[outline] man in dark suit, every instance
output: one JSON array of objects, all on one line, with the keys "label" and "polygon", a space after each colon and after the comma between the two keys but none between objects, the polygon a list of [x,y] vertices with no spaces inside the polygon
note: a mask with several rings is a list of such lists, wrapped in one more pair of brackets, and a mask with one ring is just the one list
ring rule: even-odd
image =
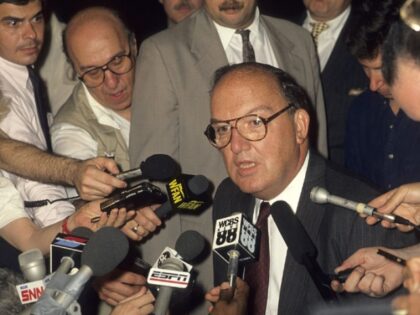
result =
[{"label": "man in dark suit", "polygon": [[[308,30],[313,36],[316,43],[320,66],[326,113],[328,137],[328,150],[330,160],[341,165],[344,165],[344,145],[346,118],[351,101],[368,86],[368,82],[361,66],[358,62],[356,58],[351,55],[346,45],[348,33],[354,22],[356,16],[355,11],[351,4],[352,0],[302,0],[307,10],[305,16],[300,22],[304,28]],[[314,28],[318,28],[317,32]]]},{"label": "man in dark suit", "polygon": [[[313,103],[313,111],[317,113],[318,125],[318,148],[324,155],[327,149],[323,99],[315,51],[311,37],[305,30],[289,22],[259,14],[256,0],[204,0],[204,7],[177,25],[149,38],[142,43],[136,67],[136,80],[133,96],[129,151],[130,155],[130,163],[134,167],[150,155],[157,153],[167,153],[179,162],[184,172],[191,174],[204,174],[216,187],[227,174],[219,155],[210,148],[200,132],[209,120],[209,91],[215,70],[224,65],[243,62],[244,58],[242,37],[236,30],[249,31],[249,43],[253,46],[255,61],[273,65],[289,72],[307,91]],[[212,235],[210,210],[194,216],[183,214],[174,216],[165,222],[165,227],[156,235],[142,246],[144,258],[153,262],[165,246],[173,246],[178,235],[187,229],[197,229],[210,240]],[[211,258],[199,265],[199,280],[209,289],[212,284]]]},{"label": "man in dark suit", "polygon": [[[332,206],[313,204],[310,200],[310,191],[315,186],[324,187],[332,193],[353,200],[368,201],[376,192],[361,182],[337,171],[329,166],[325,160],[310,150],[308,141],[309,117],[307,110],[309,101],[303,89],[284,71],[262,64],[250,63],[225,67],[217,72],[211,95],[211,122],[206,131],[211,144],[221,151],[229,176],[218,188],[214,201],[213,212],[213,221],[230,215],[235,212],[244,212],[253,222],[261,225],[261,240],[265,239],[263,231],[267,230],[268,264],[259,262],[245,267],[245,280],[252,278],[261,271],[268,270],[267,285],[258,289],[250,283],[250,301],[265,291],[265,312],[256,302],[250,314],[307,314],[312,305],[323,301],[306,269],[297,263],[289,253],[277,227],[270,214],[264,223],[260,222],[259,206],[267,201],[270,205],[279,200],[286,201],[303,225],[318,249],[318,262],[324,272],[332,273],[341,260],[361,247],[388,244],[395,246],[415,242],[415,236],[384,230],[380,226],[370,227],[353,212]],[[214,254],[215,285],[226,280],[226,264]],[[370,299],[360,294],[348,297],[354,300]],[[264,275],[258,275],[260,282],[264,282]],[[264,256],[261,242],[260,257]]]}]

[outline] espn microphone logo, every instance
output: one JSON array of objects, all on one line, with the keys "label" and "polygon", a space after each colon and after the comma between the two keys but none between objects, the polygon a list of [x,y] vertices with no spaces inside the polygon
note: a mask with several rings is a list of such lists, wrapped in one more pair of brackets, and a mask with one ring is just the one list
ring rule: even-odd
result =
[{"label": "espn microphone logo", "polygon": [[240,253],[239,261],[242,262],[250,261],[255,259],[257,255],[257,246],[259,239],[259,231],[245,218],[244,214],[240,213],[235,215],[217,220],[213,243],[213,250],[223,258],[227,263],[229,259],[227,252],[232,249],[237,249]]},{"label": "espn microphone logo", "polygon": [[150,284],[161,286],[173,287],[178,288],[185,288],[188,286],[190,279],[190,273],[188,272],[168,270],[164,269],[152,268],[149,273],[147,281]]},{"label": "espn microphone logo", "polygon": [[44,280],[37,280],[39,281],[35,281],[16,286],[17,292],[19,296],[20,300],[22,304],[26,304],[36,302],[40,298],[43,293],[45,289],[45,285]]}]

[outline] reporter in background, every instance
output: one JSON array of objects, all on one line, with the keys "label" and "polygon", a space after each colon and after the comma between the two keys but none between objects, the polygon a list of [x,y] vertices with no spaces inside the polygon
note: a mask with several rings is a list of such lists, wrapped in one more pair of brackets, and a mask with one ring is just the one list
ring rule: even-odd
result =
[{"label": "reporter in background", "polygon": [[[383,46],[383,70],[384,77],[390,87],[392,95],[403,111],[412,119],[420,122],[420,91],[418,84],[420,77],[420,45],[420,33],[414,31],[400,21],[392,25]],[[376,254],[377,248],[361,249],[347,259],[335,271],[339,271],[351,267],[357,267],[354,273],[349,277],[344,286],[338,288],[351,292],[356,292],[360,291],[372,295],[383,295],[388,293],[403,281],[402,267],[395,271],[395,263],[385,260]],[[394,213],[406,218],[417,225],[420,223],[420,182],[403,185],[372,200],[370,205],[385,213]],[[420,244],[401,249],[384,249],[402,258],[407,259],[420,256]],[[420,275],[420,269],[416,270],[412,268],[411,279],[417,279]],[[366,220],[368,224],[378,223],[376,218],[368,217]],[[411,227],[396,225],[402,231],[411,231]],[[382,221],[382,226],[390,228],[395,227],[395,225]],[[419,257],[412,260],[418,261]]]}]

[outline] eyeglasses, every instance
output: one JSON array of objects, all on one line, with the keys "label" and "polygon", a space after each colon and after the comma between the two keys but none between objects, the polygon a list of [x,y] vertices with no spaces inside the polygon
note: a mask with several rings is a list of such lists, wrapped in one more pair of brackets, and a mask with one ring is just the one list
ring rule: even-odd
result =
[{"label": "eyeglasses", "polygon": [[294,104],[289,104],[289,105],[267,118],[263,118],[256,114],[252,114],[229,120],[217,122],[213,122],[208,125],[204,133],[213,146],[219,149],[226,147],[230,143],[232,136],[232,129],[236,128],[239,134],[244,138],[250,141],[259,141],[265,138],[267,131],[267,124],[294,106]]},{"label": "eyeglasses", "polygon": [[79,78],[86,86],[90,88],[94,88],[100,86],[104,82],[105,76],[105,71],[109,70],[116,75],[121,75],[127,73],[134,68],[134,61],[131,56],[131,52],[127,54],[118,55],[113,58],[102,66],[92,68],[83,73]]}]

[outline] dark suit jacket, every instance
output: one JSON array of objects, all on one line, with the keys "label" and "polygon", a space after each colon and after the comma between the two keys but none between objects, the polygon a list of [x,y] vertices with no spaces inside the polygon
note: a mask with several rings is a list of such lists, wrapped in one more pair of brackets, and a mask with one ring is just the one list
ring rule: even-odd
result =
[{"label": "dark suit jacket", "polygon": [[346,41],[354,16],[352,11],[338,38],[333,50],[321,74],[326,110],[327,122],[329,155],[330,160],[343,165],[344,163],[344,144],[347,114],[352,100],[358,95],[351,95],[353,91],[366,89],[368,86],[368,79],[357,59],[351,55],[346,45]]},{"label": "dark suit jacket", "polygon": [[[204,10],[199,10],[194,15],[175,26],[151,37],[142,43],[136,67],[136,82],[133,94],[129,152],[131,165],[135,166],[152,154],[161,153],[168,154],[176,159],[182,167],[183,172],[191,174],[202,174],[208,178],[217,186],[227,176],[221,154],[209,144],[203,132],[210,119],[210,91],[215,70],[229,63],[213,21]],[[266,30],[277,61],[280,67],[293,76],[307,91],[314,103],[314,109],[318,114],[322,128],[319,134],[324,135],[322,147],[327,150],[325,129],[325,117],[319,72],[316,62],[316,54],[312,40],[305,30],[287,21],[261,16],[261,24]],[[142,245],[142,251],[145,259],[152,263],[165,246],[173,247],[178,235],[189,228],[197,230],[210,240],[213,236],[211,225],[211,211],[206,211],[198,215],[178,214],[165,221],[165,227],[156,235]],[[207,290],[212,287],[211,258],[196,267],[199,271],[199,281],[205,284]]]},{"label": "dark suit jacket", "polygon": [[[352,100],[358,95],[351,95],[353,92],[362,91],[368,87],[368,79],[357,59],[351,55],[346,45],[347,36],[354,20],[354,10],[352,9],[350,15],[345,24],[336,42],[332,52],[321,74],[327,122],[328,155],[330,160],[344,166],[344,143],[347,114]],[[302,25],[306,17],[306,13],[296,22]]]},{"label": "dark suit jacket", "polygon": [[[373,227],[369,226],[354,212],[331,205],[323,205],[312,203],[310,199],[310,191],[315,186],[324,187],[333,194],[350,199],[364,202],[368,201],[375,195],[375,191],[367,185],[340,172],[330,167],[323,158],[311,153],[309,164],[298,206],[297,215],[318,249],[318,261],[324,272],[331,273],[346,258],[360,248],[381,245],[398,248],[416,243],[415,235],[402,233],[394,230],[387,230],[378,225]],[[279,306],[279,314],[307,314],[311,305],[321,303],[322,299],[311,280],[305,268],[297,263],[288,252],[281,287]],[[251,195],[242,193],[233,183],[230,179],[225,179],[218,188],[214,202],[213,211],[213,222],[220,218],[228,216],[234,212],[245,212],[248,217],[252,217],[255,200]],[[215,285],[219,284],[226,280],[226,264],[218,256],[214,255]],[[361,294],[345,297],[349,299],[377,301]]]}]

